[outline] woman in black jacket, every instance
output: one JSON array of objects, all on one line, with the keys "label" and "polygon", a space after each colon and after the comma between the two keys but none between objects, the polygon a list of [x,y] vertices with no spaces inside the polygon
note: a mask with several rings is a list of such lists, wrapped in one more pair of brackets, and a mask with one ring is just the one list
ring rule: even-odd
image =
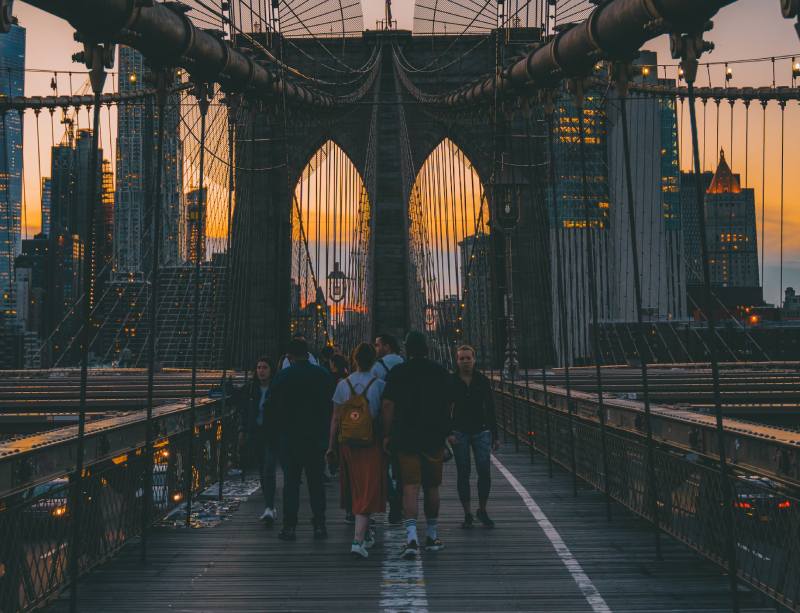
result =
[{"label": "woman in black jacket", "polygon": [[241,448],[247,450],[256,461],[259,471],[262,491],[266,507],[260,517],[269,527],[277,519],[275,504],[277,449],[277,436],[276,417],[270,403],[270,386],[275,370],[275,363],[269,357],[260,357],[257,362],[255,372],[251,382],[244,389],[240,409],[239,443]]}]

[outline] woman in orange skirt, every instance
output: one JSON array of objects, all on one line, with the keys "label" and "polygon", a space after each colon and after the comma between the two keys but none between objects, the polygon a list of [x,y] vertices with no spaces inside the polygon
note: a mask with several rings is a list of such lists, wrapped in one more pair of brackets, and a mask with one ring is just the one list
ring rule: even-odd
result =
[{"label": "woman in orange skirt", "polygon": [[[352,555],[368,558],[368,550],[375,543],[375,535],[369,528],[369,518],[372,513],[384,512],[386,500],[385,457],[376,437],[370,443],[356,446],[343,441],[339,446],[342,471],[342,488],[348,487],[352,501],[352,511],[355,516],[355,532],[351,550]],[[384,382],[370,373],[376,359],[375,349],[367,343],[362,343],[353,351],[352,360],[356,372],[339,382],[333,397],[334,409],[327,454],[329,461],[335,457],[335,444],[340,427],[342,406],[361,394],[367,402],[374,433],[378,432],[377,417],[380,412]]]}]

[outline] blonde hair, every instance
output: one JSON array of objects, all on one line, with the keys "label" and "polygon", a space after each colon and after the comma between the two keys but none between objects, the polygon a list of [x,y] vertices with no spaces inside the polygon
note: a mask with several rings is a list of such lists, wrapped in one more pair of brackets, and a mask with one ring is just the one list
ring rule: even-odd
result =
[{"label": "blonde hair", "polygon": [[456,357],[459,352],[466,351],[470,351],[475,359],[476,357],[477,359],[477,353],[474,347],[470,345],[464,344],[465,345],[460,345],[456,350]]}]

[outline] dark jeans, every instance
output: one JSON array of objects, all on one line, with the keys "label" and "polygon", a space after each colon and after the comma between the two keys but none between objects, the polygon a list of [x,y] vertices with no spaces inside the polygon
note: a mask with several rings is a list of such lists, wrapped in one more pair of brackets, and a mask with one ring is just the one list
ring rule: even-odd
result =
[{"label": "dark jeans", "polygon": [[457,489],[460,501],[465,503],[470,501],[470,485],[471,463],[470,448],[474,456],[476,469],[478,477],[477,484],[479,501],[484,501],[488,499],[491,484],[490,467],[490,458],[492,439],[491,432],[487,430],[476,434],[468,434],[455,432],[456,439],[453,450],[457,468]]},{"label": "dark jeans", "polygon": [[255,452],[258,463],[260,482],[266,508],[275,508],[276,474],[277,461],[276,444],[263,440]]},{"label": "dark jeans", "polygon": [[305,472],[314,524],[322,526],[325,522],[326,500],[323,477],[324,471],[324,451],[320,449],[311,449],[299,450],[295,449],[285,453],[283,461],[284,483],[283,494],[284,516],[284,526],[293,527],[297,526],[299,506],[299,489],[302,473]]}]

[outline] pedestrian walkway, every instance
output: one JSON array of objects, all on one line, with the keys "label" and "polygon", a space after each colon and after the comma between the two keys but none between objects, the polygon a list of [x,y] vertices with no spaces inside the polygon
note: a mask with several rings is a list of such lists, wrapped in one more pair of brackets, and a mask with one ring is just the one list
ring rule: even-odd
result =
[{"label": "pedestrian walkway", "polygon": [[[539,455],[532,466],[528,454],[513,452],[507,444],[497,455],[492,471],[493,489],[490,507],[498,528],[490,531],[478,526],[468,532],[459,528],[463,516],[455,491],[455,465],[446,464],[439,533],[448,548],[441,553],[424,555],[418,564],[397,559],[405,535],[402,527],[385,527],[379,517],[379,541],[366,560],[353,559],[348,552],[352,532],[337,504],[338,487],[328,485],[330,540],[313,542],[307,501],[302,501],[296,543],[278,541],[276,528],[268,531],[256,520],[261,510],[258,494],[243,504],[231,519],[216,527],[197,529],[157,528],[151,537],[149,564],[141,565],[137,543],[127,547],[117,558],[94,572],[80,584],[80,611],[92,612],[341,611],[571,611],[730,611],[729,582],[719,569],[667,537],[663,537],[663,561],[655,561],[652,529],[620,507],[613,506],[613,521],[607,523],[602,495],[583,486],[574,499],[570,475],[556,468],[553,480],[548,478],[546,460]],[[742,588],[743,611],[775,611],[762,597]],[[50,611],[67,611],[66,599],[53,604]],[[424,536],[424,521],[420,520],[420,534]]]}]

